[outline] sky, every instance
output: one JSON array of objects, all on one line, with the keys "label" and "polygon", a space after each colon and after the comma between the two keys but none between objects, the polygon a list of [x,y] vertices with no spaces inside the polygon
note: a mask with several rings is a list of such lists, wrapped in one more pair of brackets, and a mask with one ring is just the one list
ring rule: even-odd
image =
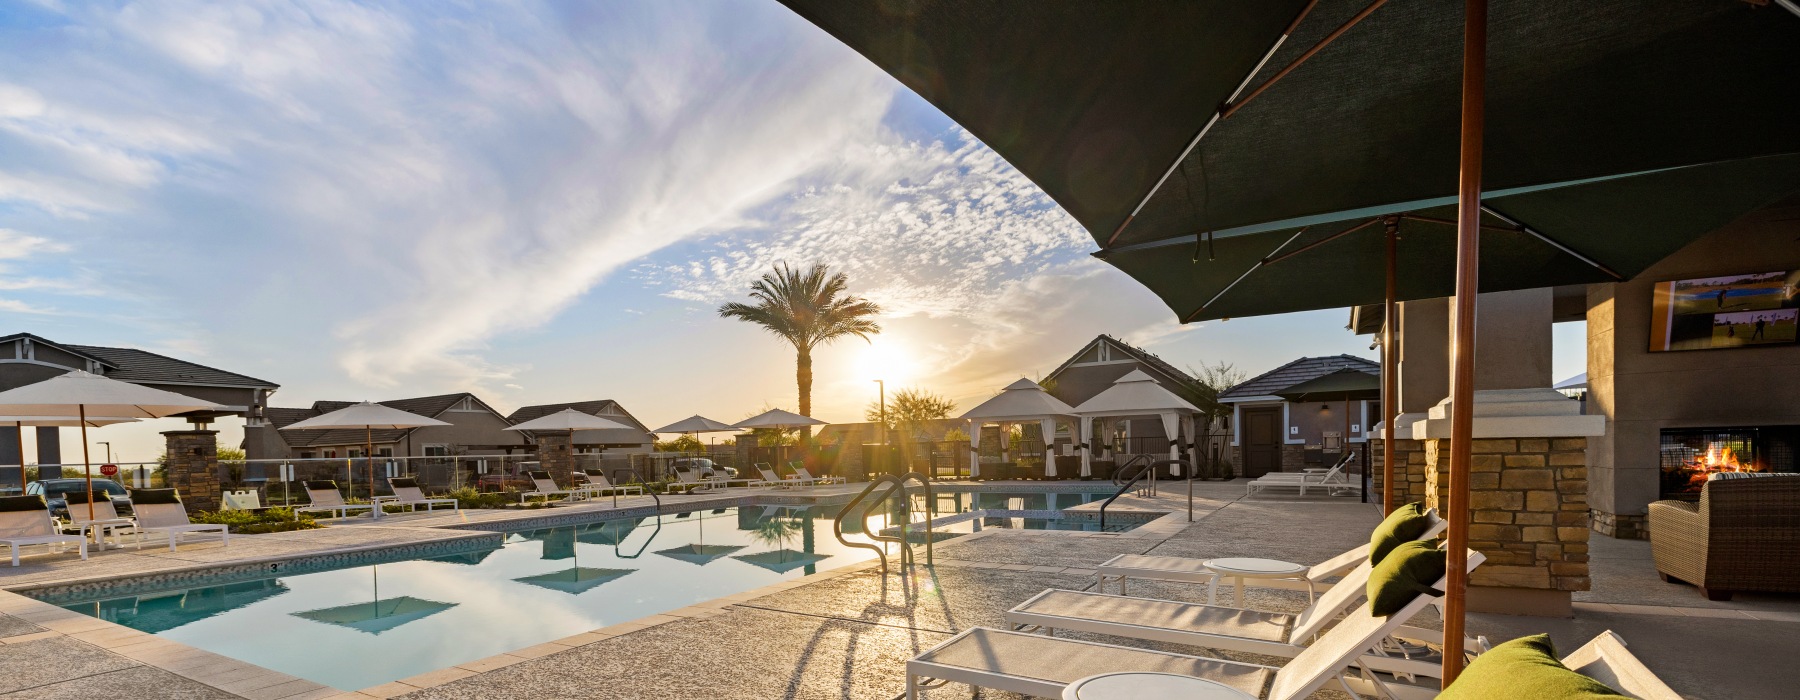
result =
[{"label": "sky", "polygon": [[[773,1],[393,3],[324,0],[121,3],[0,0],[0,334],[24,331],[69,343],[142,348],[275,382],[274,406],[473,391],[503,412],[522,405],[613,398],[652,428],[697,413],[728,421],[796,403],[791,345],[715,312],[776,262],[829,264],[885,310],[874,342],[846,339],[815,353],[814,415],[829,421],[859,421],[877,386],[928,388],[968,408],[1019,377],[1042,377],[1099,332],[1118,336],[1183,367],[1227,361],[1253,375],[1299,357],[1346,353],[1374,358],[1368,338],[1349,335],[1343,310],[1184,325],[1147,290],[1089,255],[1096,247],[1083,229],[1005,161],[885,73]],[[98,429],[120,461],[154,459],[177,420]],[[1557,325],[1556,378],[1583,371],[1583,331],[1579,323]],[[229,444],[241,437],[241,420],[216,425]],[[64,456],[80,447],[70,430]]]}]

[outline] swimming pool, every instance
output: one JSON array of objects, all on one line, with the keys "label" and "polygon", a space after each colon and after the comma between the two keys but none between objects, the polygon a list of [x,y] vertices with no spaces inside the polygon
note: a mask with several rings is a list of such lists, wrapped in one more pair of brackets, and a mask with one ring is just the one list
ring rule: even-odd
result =
[{"label": "swimming pool", "polygon": [[[835,506],[748,506],[508,533],[501,547],[473,553],[69,603],[63,607],[213,652],[345,690],[356,690],[518,649],[873,558],[873,551],[843,546],[831,533]],[[1038,519],[1005,518],[1009,527],[1048,527]],[[876,513],[868,519],[871,529],[887,526],[887,517]],[[966,533],[974,527],[965,522],[947,529]],[[869,541],[860,534],[846,534],[853,541]]]}]

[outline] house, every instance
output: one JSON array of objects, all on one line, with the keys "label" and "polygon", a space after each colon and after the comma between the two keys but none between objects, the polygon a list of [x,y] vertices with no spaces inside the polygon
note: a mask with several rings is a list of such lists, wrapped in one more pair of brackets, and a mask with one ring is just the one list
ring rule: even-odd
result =
[{"label": "house", "polygon": [[355,404],[349,401],[317,401],[307,408],[266,408],[264,425],[245,429],[245,449],[249,459],[316,459],[362,457],[366,440],[372,440],[375,456],[426,457],[460,455],[495,455],[534,450],[530,435],[505,429],[514,423],[474,395],[467,392],[378,402],[385,406],[451,423],[447,425],[398,430],[376,430],[371,433],[356,429],[285,431],[282,427]]},{"label": "house", "polygon": [[1297,359],[1236,385],[1220,394],[1219,401],[1232,406],[1229,452],[1237,475],[1254,478],[1273,471],[1299,471],[1305,468],[1327,466],[1345,449],[1365,451],[1370,423],[1380,417],[1379,401],[1367,399],[1335,400],[1310,394],[1297,401],[1281,396],[1293,388],[1342,372],[1368,374],[1378,381],[1381,369],[1377,361],[1348,355]]},{"label": "house", "polygon": [[[216,417],[229,415],[244,416],[247,426],[261,426],[268,398],[280,387],[275,383],[142,350],[60,343],[27,332],[0,337],[0,390],[7,390],[43,381],[76,370],[193,397],[220,405],[219,410],[181,414],[197,427],[205,427]],[[40,427],[37,434],[39,464],[61,464],[59,428]],[[0,428],[0,464],[19,464],[17,427]]]},{"label": "house", "polygon": [[[1204,387],[1197,379],[1157,356],[1109,335],[1101,334],[1090,341],[1046,376],[1042,382],[1047,392],[1071,406],[1078,406],[1111,387],[1120,378],[1133,371],[1143,371],[1164,388],[1197,404],[1193,397],[1204,392]],[[1148,416],[1144,418],[1119,421],[1113,438],[1125,454],[1168,454],[1167,437],[1160,419]],[[1215,439],[1209,436],[1222,434],[1229,425],[1221,419],[1205,430],[1209,445],[1202,448],[1204,454],[1217,454],[1224,444],[1222,438]],[[1063,444],[1072,443],[1066,429],[1058,429],[1057,441]]]},{"label": "house", "polygon": [[574,435],[574,450],[577,454],[605,452],[611,454],[647,453],[653,450],[655,439],[646,426],[630,414],[616,401],[603,399],[577,402],[525,406],[514,411],[506,417],[513,425],[569,409],[612,420],[632,426],[628,429],[592,430],[576,431]]}]

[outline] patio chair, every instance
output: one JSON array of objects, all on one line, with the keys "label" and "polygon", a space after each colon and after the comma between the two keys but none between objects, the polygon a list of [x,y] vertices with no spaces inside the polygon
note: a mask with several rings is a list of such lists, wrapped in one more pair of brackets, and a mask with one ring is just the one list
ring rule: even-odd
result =
[{"label": "patio chair", "polygon": [[374,504],[347,504],[334,481],[326,480],[309,480],[302,483],[310,501],[308,505],[294,508],[294,513],[313,512],[318,511],[335,513],[337,517],[347,517],[351,510],[368,510],[373,512]]},{"label": "patio chair", "polygon": [[[1207,679],[1268,700],[1301,700],[1336,679],[1352,696],[1392,697],[1405,681],[1375,671],[1395,660],[1379,656],[1379,648],[1409,620],[1440,598],[1418,593],[1393,616],[1375,617],[1367,605],[1360,605],[1280,668],[982,627],[971,628],[914,657],[906,664],[908,699],[917,699],[921,689],[952,682],[1040,697],[1060,698],[1066,685],[1097,674],[1124,672],[1171,673]],[[1480,553],[1470,552],[1470,568],[1480,563]],[[1442,591],[1443,578],[1431,587]]]},{"label": "patio chair", "polygon": [[229,530],[226,524],[193,524],[175,488],[159,489],[134,489],[131,494],[135,524],[130,531],[137,539],[137,547],[141,549],[145,535],[163,535],[167,537],[170,552],[176,551],[178,541],[183,537],[190,534],[213,532],[219,533],[221,545],[229,546]]},{"label": "patio chair", "polygon": [[529,471],[525,473],[533,482],[534,490],[520,493],[520,500],[521,504],[525,503],[529,498],[535,496],[544,498],[547,504],[552,496],[563,496],[571,500],[585,499],[592,493],[578,489],[563,489],[556,484],[550,474],[546,471]]},{"label": "patio chair", "polygon": [[674,473],[677,479],[675,483],[670,485],[672,489],[678,487],[690,494],[699,490],[711,490],[717,485],[714,481],[702,478],[701,474],[697,469],[683,466],[674,468]]},{"label": "patio chair", "polygon": [[1666,582],[1682,582],[1697,586],[1700,594],[1711,600],[1729,600],[1736,591],[1800,593],[1800,523],[1793,515],[1800,507],[1800,475],[1760,472],[1721,472],[1713,474],[1703,485],[1698,503],[1664,500],[1651,503],[1648,508],[1648,525],[1653,560],[1658,574]]},{"label": "patio chair", "polygon": [[1297,489],[1300,496],[1305,496],[1308,488],[1325,489],[1329,495],[1336,495],[1343,491],[1355,491],[1361,488],[1351,483],[1344,471],[1354,457],[1354,453],[1346,451],[1343,457],[1330,468],[1321,473],[1309,472],[1273,472],[1264,475],[1246,484],[1246,496],[1252,496],[1269,489]]},{"label": "patio chair", "polygon": [[801,484],[799,480],[791,478],[784,478],[775,473],[774,469],[765,463],[757,463],[756,467],[760,474],[765,485],[769,485],[779,488],[793,488]]},{"label": "patio chair", "polygon": [[262,506],[258,492],[250,490],[240,490],[233,492],[225,492],[221,494],[222,510],[260,510]]},{"label": "patio chair", "polygon": [[[1097,582],[1095,590],[1104,592],[1108,580],[1119,582],[1119,595],[1126,594],[1128,579],[1138,579],[1204,585],[1214,582],[1214,573],[1203,565],[1209,559],[1166,556],[1120,554],[1095,567]],[[1344,575],[1369,557],[1370,544],[1363,544],[1309,568],[1304,577],[1306,585],[1316,591],[1332,589],[1329,579]],[[1436,509],[1426,509],[1426,515],[1431,521],[1430,526],[1415,539],[1433,539],[1446,529],[1448,522],[1437,515]],[[1279,587],[1287,587],[1274,580],[1261,580],[1262,585],[1274,584]]]},{"label": "patio chair", "polygon": [[397,477],[388,479],[393,496],[379,496],[374,499],[379,506],[396,505],[409,506],[414,511],[420,505],[426,506],[429,512],[437,505],[448,504],[455,510],[460,510],[460,502],[453,498],[429,498],[424,494],[414,478]]},{"label": "patio chair", "polygon": [[42,495],[0,496],[0,544],[5,544],[10,550],[13,567],[20,566],[20,549],[26,546],[45,545],[51,549],[51,553],[61,553],[68,544],[77,544],[82,559],[87,560],[87,538],[77,535],[70,535],[59,532],[55,519],[51,516],[48,505]]},{"label": "patio chair", "polygon": [[[88,517],[89,509],[85,500],[79,500],[87,497],[84,491],[66,493],[67,511],[70,523],[80,529],[80,534],[101,544],[103,550],[106,539],[116,536],[120,530],[126,530],[132,528],[133,522],[130,518],[120,516],[111,497],[104,493],[96,492],[92,510],[93,518]],[[93,531],[98,531],[99,536],[94,538]]]},{"label": "patio chair", "polygon": [[610,491],[615,491],[619,493],[643,495],[644,487],[638,484],[630,484],[618,485],[611,483],[604,471],[599,469],[584,470],[582,474],[585,481],[579,488],[590,492],[594,495],[602,495]]},{"label": "patio chair", "polygon": [[847,483],[843,477],[835,476],[814,477],[805,467],[801,466],[793,468],[795,473],[802,483],[820,484],[823,485],[828,484]]},{"label": "patio chair", "polygon": [[[1372,567],[1365,561],[1355,567],[1341,582],[1295,616],[1211,605],[1131,597],[1084,591],[1049,589],[1004,613],[1008,624],[1035,627],[1051,634],[1060,629],[1182,644],[1294,659],[1339,615],[1355,608],[1366,592]],[[1442,678],[1441,664],[1437,659],[1423,660],[1400,657],[1385,657],[1358,664],[1377,671]],[[1394,639],[1426,644],[1442,645],[1442,632],[1402,625],[1389,631]],[[1485,560],[1479,552],[1470,552],[1470,570]],[[1465,648],[1478,648],[1480,642],[1469,640]]]}]

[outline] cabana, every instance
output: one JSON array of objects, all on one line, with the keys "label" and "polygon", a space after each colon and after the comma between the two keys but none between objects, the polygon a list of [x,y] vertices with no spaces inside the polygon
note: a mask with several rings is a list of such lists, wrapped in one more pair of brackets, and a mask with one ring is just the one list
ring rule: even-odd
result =
[{"label": "cabana", "polygon": [[1010,424],[1038,423],[1043,431],[1045,446],[1045,477],[1055,476],[1054,441],[1056,421],[1060,420],[1072,426],[1077,422],[1075,410],[1067,404],[1044,391],[1040,385],[1028,379],[1022,378],[1008,386],[998,395],[967,411],[960,418],[969,422],[971,457],[971,478],[980,476],[980,443],[981,427],[989,422],[1001,426],[1001,454],[1004,462],[1009,447],[1005,438],[1005,429]]},{"label": "cabana", "polygon": [[[1082,439],[1090,448],[1082,451],[1081,476],[1090,476],[1094,437],[1093,424],[1096,418],[1104,421],[1117,418],[1154,416],[1160,418],[1168,442],[1170,459],[1180,459],[1183,445],[1187,443],[1192,454],[1195,431],[1194,418],[1201,410],[1162,386],[1151,376],[1140,370],[1134,370],[1114,381],[1113,385],[1074,408],[1079,417]],[[1178,466],[1171,469],[1172,476],[1182,476]],[[1190,464],[1197,464],[1194,455],[1190,454]]]}]

